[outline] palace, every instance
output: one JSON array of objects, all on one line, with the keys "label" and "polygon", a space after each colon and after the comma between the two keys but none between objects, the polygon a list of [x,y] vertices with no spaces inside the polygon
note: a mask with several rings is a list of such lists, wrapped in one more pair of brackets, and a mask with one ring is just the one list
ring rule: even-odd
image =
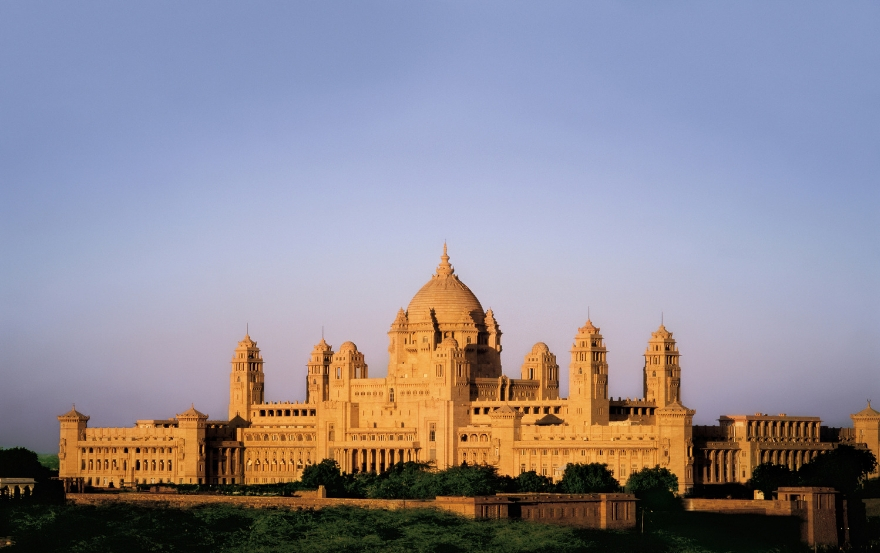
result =
[{"label": "palace", "polygon": [[880,458],[880,413],[869,406],[853,416],[853,429],[824,428],[817,417],[722,415],[717,426],[692,426],[694,411],[682,405],[680,353],[673,335],[662,325],[650,335],[644,355],[643,398],[634,400],[609,398],[607,353],[603,336],[589,319],[575,334],[568,367],[569,398],[559,397],[561,373],[556,357],[543,342],[534,345],[523,361],[520,379],[503,375],[500,359],[502,333],[491,309],[484,311],[477,297],[456,275],[445,248],[435,274],[397,314],[388,333],[390,358],[386,378],[370,378],[365,357],[351,341],[335,350],[322,339],[311,352],[307,365],[307,396],[304,402],[264,402],[263,356],[255,341],[246,335],[234,350],[231,365],[228,419],[211,420],[193,407],[167,420],[139,420],[129,428],[88,428],[88,417],[73,409],[60,417],[60,476],[71,486],[117,487],[140,483],[258,484],[297,481],[305,467],[326,458],[335,459],[344,471],[382,471],[400,461],[430,462],[440,469],[463,463],[492,465],[508,476],[531,470],[558,480],[567,463],[605,463],[623,485],[632,472],[659,464],[678,476],[682,493],[696,485],[747,481],[756,465],[770,461],[795,468],[843,442],[867,448]]}]

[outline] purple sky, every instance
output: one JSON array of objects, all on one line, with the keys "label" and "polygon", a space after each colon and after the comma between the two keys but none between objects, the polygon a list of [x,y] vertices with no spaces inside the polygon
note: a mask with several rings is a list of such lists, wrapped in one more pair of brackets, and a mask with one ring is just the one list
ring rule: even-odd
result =
[{"label": "purple sky", "polygon": [[333,346],[352,339],[365,353],[372,377],[386,374],[388,327],[434,270],[445,239],[458,274],[500,321],[506,374],[518,376],[523,358],[537,340],[547,342],[567,374],[568,350],[589,309],[609,348],[611,395],[641,396],[642,352],[662,313],[682,352],[682,396],[702,425],[723,414],[763,412],[821,416],[829,425],[847,425],[868,397],[880,400],[880,9],[876,2],[819,3],[803,2],[532,2],[6,2],[0,9],[0,445],[56,451],[57,417],[74,403],[97,426],[129,426],[137,419],[170,417],[191,405],[219,419],[227,412],[229,359],[248,322],[266,360],[267,400],[304,400],[305,362],[322,329]]}]

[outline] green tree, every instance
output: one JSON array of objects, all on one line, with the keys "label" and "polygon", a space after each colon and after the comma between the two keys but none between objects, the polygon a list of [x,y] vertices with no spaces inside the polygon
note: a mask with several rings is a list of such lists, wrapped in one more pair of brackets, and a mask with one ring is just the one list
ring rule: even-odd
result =
[{"label": "green tree", "polygon": [[476,465],[468,465],[462,462],[462,465],[444,470],[437,473],[438,484],[436,490],[436,495],[463,496],[492,495],[499,492],[503,492],[511,490],[513,486],[513,479],[499,476],[496,469],[490,466]]},{"label": "green tree", "polygon": [[772,492],[776,491],[779,487],[797,485],[797,475],[786,466],[770,463],[761,463],[753,469],[752,476],[748,483],[751,488],[762,491],[766,499],[772,499]]},{"label": "green tree", "polygon": [[315,489],[320,485],[324,486],[329,497],[339,497],[345,494],[346,490],[345,479],[342,475],[339,466],[335,460],[325,459],[317,464],[307,466],[304,470],[301,478],[302,486],[307,489]]},{"label": "green tree", "polygon": [[41,481],[49,479],[49,470],[40,463],[37,453],[22,447],[15,447],[7,449],[0,448],[0,477],[34,478]]},{"label": "green tree", "polygon": [[41,464],[45,467],[53,471],[59,471],[59,458],[57,454],[38,454],[38,459]]},{"label": "green tree", "polygon": [[565,469],[559,486],[560,490],[566,493],[601,493],[616,492],[620,490],[620,485],[606,465],[598,463],[588,464],[568,464]]},{"label": "green tree", "polygon": [[410,462],[394,464],[385,472],[377,476],[366,488],[366,496],[372,498],[401,499],[426,499],[435,497],[436,479],[436,474],[429,472],[430,466],[424,463]]},{"label": "green tree", "polygon": [[678,489],[678,477],[666,468],[657,466],[653,468],[644,468],[632,474],[627,481],[626,491],[635,495],[640,501],[640,507],[652,510],[672,510],[679,504],[675,496]]},{"label": "green tree", "polygon": [[555,492],[556,486],[548,476],[539,475],[534,471],[528,471],[520,474],[515,480],[515,484],[517,491],[526,493],[531,492]]},{"label": "green tree", "polygon": [[863,481],[877,466],[876,456],[869,450],[859,449],[846,445],[841,445],[836,448],[820,455],[801,467],[797,474],[800,484],[808,486],[826,486],[831,487],[846,495],[850,495],[858,489]]}]

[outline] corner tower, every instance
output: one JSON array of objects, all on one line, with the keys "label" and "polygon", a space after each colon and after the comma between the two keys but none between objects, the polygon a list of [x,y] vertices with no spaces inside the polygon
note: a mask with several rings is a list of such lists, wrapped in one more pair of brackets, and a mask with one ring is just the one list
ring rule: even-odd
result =
[{"label": "corner tower", "polygon": [[[867,407],[858,413],[851,415],[856,439],[856,441],[866,444],[871,451],[876,457],[880,458],[880,412],[872,408],[870,401],[868,401]],[[870,476],[874,477],[880,475],[880,464],[869,477]]]},{"label": "corner tower", "polygon": [[89,417],[77,411],[74,406],[69,412],[57,417],[60,423],[59,460],[59,478],[73,478],[79,476],[78,455],[79,448],[77,446],[80,440],[86,440],[85,431],[88,425]]},{"label": "corner tower", "polygon": [[644,378],[644,395],[646,400],[655,402],[656,406],[661,408],[674,403],[681,404],[680,387],[680,379],[679,352],[672,334],[661,324],[657,331],[653,332],[645,353]]},{"label": "corner tower", "polygon": [[256,343],[246,334],[243,340],[239,342],[234,352],[231,362],[232,367],[230,385],[229,419],[231,420],[237,416],[250,421],[250,405],[264,403],[264,384],[263,361]]}]

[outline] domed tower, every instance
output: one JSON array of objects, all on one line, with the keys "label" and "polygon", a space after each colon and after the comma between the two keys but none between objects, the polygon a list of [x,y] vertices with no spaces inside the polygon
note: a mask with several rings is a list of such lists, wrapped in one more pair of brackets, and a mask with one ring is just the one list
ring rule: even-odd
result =
[{"label": "domed tower", "polygon": [[571,361],[569,371],[569,400],[578,405],[573,409],[587,425],[598,424],[607,424],[609,412],[607,350],[599,328],[594,326],[589,318],[584,327],[579,328],[571,352]]},{"label": "domed tower", "polygon": [[328,399],[350,401],[350,384],[352,379],[368,379],[368,368],[363,353],[359,352],[354,342],[347,341],[340,346],[340,350],[333,355],[330,367],[329,384],[330,391]]},{"label": "domed tower", "polygon": [[433,353],[446,338],[453,338],[464,352],[469,365],[471,377],[497,378],[501,376],[501,332],[491,311],[484,312],[480,302],[469,288],[456,275],[444,245],[441,261],[432,277],[413,297],[406,310],[399,310],[389,332],[389,378],[429,378],[432,373]]},{"label": "domed tower", "polygon": [[522,380],[535,380],[539,381],[537,400],[553,400],[559,398],[559,368],[555,355],[551,353],[547,345],[543,341],[534,345],[530,353],[526,355],[522,368]]},{"label": "domed tower", "polygon": [[254,342],[247,333],[243,340],[239,342],[231,361],[232,368],[230,386],[229,420],[231,420],[237,416],[250,421],[250,405],[264,403],[264,383],[263,360],[256,342]]},{"label": "domed tower", "polygon": [[661,408],[674,403],[681,404],[680,387],[680,379],[679,352],[672,334],[661,324],[657,331],[653,332],[645,353],[644,378],[644,393],[646,401],[652,401]]},{"label": "domed tower", "polygon": [[329,399],[329,383],[330,367],[334,353],[331,346],[322,337],[321,341],[313,348],[307,368],[307,403],[318,403]]}]

